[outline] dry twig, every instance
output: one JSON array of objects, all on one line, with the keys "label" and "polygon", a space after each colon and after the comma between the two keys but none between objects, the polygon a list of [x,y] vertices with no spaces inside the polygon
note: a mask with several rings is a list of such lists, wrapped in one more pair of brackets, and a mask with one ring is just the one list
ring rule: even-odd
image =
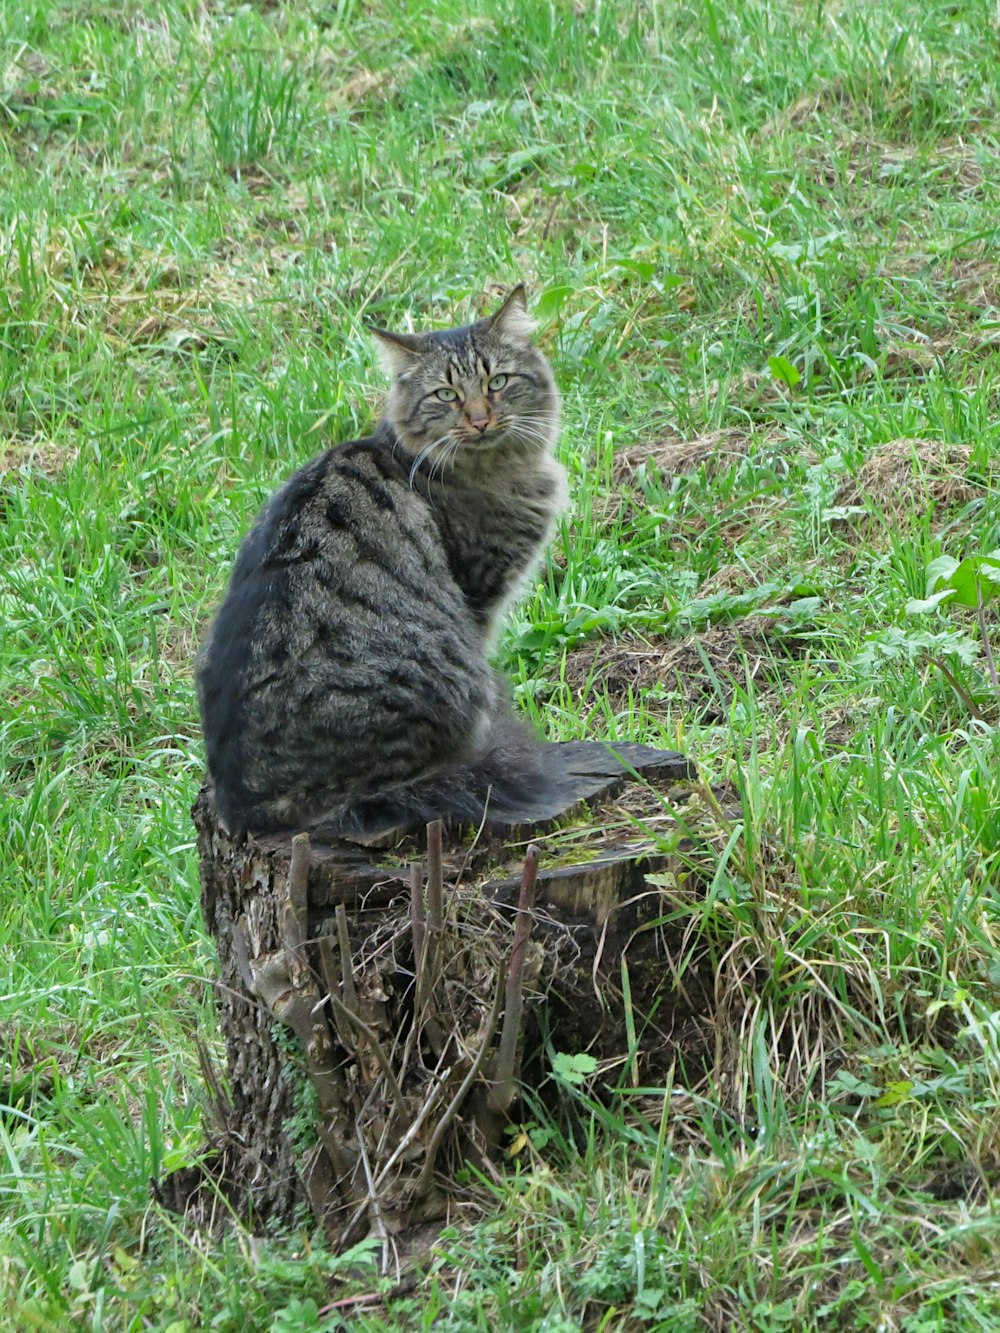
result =
[{"label": "dry twig", "polygon": [[535,899],[539,853],[538,845],[530,844],[526,851],[512,946],[507,975],[504,1015],[490,1096],[490,1106],[497,1111],[505,1114],[514,1099],[517,1050],[523,1024],[523,991],[525,958],[533,924],[532,911]]},{"label": "dry twig", "polygon": [[446,1131],[459,1110],[480,1072],[493,1037],[502,1007],[505,991],[505,970],[502,965],[498,976],[493,1006],[477,1054],[457,1091],[436,1125],[427,1149],[422,1169],[415,1188],[415,1194],[418,1199],[429,1192],[438,1153]]},{"label": "dry twig", "polygon": [[347,924],[346,909],[343,903],[339,903],[336,908],[336,920],[340,953],[342,996],[345,1007],[355,1014],[360,1013],[353,972],[353,962]]},{"label": "dry twig", "polygon": [[[417,882],[419,870],[411,869],[411,923],[420,922],[414,938],[415,991],[415,1028],[424,1032],[435,1056],[440,1057],[445,1045],[445,1035],[439,1020],[435,997],[440,975],[441,947],[444,930],[442,820],[437,820],[427,824],[427,891],[426,909],[414,907],[414,900],[421,898]],[[421,950],[416,951],[416,933],[421,937]]]}]

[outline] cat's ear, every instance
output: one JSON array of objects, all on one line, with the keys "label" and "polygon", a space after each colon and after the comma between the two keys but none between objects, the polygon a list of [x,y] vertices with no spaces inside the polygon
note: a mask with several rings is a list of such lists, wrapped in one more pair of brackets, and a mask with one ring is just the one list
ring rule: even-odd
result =
[{"label": "cat's ear", "polygon": [[387,374],[393,377],[399,376],[412,367],[426,349],[425,338],[421,335],[396,334],[368,324],[367,329],[373,335],[379,362]]},{"label": "cat's ear", "polygon": [[528,314],[526,289],[523,284],[518,284],[508,295],[499,309],[488,320],[489,329],[502,333],[515,341],[527,342],[537,326],[536,321]]}]

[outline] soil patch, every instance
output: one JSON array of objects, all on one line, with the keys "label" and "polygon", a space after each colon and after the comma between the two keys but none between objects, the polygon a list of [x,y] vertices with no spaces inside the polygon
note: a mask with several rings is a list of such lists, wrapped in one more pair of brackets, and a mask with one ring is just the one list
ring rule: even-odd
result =
[{"label": "soil patch", "polygon": [[[621,521],[629,509],[645,505],[642,489],[645,480],[668,489],[673,478],[702,473],[707,482],[727,475],[751,457],[777,473],[781,470],[779,455],[783,437],[776,431],[750,433],[736,428],[685,438],[673,432],[629,447],[616,455],[612,470],[612,486],[607,500],[606,517]],[[706,505],[692,503],[676,516],[676,536],[688,539],[711,528],[715,536],[733,546],[743,539],[751,528],[759,527],[765,516],[787,503],[783,487],[772,479],[733,488],[735,492]]]},{"label": "soil patch", "polygon": [[831,189],[842,183],[865,186],[889,182],[905,173],[920,174],[921,184],[933,197],[976,194],[983,185],[984,171],[972,148],[965,144],[952,141],[935,144],[932,157],[922,145],[883,143],[864,135],[849,135],[835,142],[828,156],[821,157],[816,166],[817,177]]},{"label": "soil patch", "polygon": [[779,693],[784,689],[782,663],[802,654],[802,642],[767,616],[753,615],[728,624],[711,626],[697,634],[676,640],[658,641],[629,636],[617,641],[584,645],[567,653],[564,678],[574,693],[592,695],[600,690],[618,712],[631,706],[643,696],[680,695],[686,706],[704,720],[723,720],[737,688],[747,689],[748,681],[757,696]]},{"label": "soil patch", "polygon": [[13,471],[29,471],[40,472],[50,478],[58,476],[75,461],[79,452],[77,448],[58,444],[48,439],[8,441],[0,440],[0,479]]},{"label": "soil patch", "polygon": [[800,130],[818,120],[826,127],[832,121],[844,118],[857,105],[842,81],[838,79],[807,92],[773,116],[764,124],[757,137],[762,140],[771,139],[780,134],[792,130]]},{"label": "soil patch", "polygon": [[976,255],[971,257],[954,260],[948,267],[948,276],[956,294],[970,306],[985,312],[995,312],[1000,306],[1000,264],[988,256]]}]

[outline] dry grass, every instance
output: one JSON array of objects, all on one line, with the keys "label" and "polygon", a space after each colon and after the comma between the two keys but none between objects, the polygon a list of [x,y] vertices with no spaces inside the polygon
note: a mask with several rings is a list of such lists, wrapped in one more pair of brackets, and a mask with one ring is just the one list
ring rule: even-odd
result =
[{"label": "dry grass", "polygon": [[688,438],[675,434],[669,434],[629,447],[616,455],[613,468],[612,479],[616,487],[634,484],[641,472],[657,474],[665,480],[703,470],[710,478],[726,472],[748,455],[752,437],[740,430],[729,429]]},{"label": "dry grass", "polygon": [[897,522],[911,522],[930,511],[953,511],[982,497],[984,484],[970,476],[972,451],[969,446],[918,438],[901,438],[876,446],[856,475],[846,480],[837,493],[836,505],[861,511],[848,516],[848,521],[867,525],[889,518]]},{"label": "dry grass", "polygon": [[834,141],[826,155],[817,159],[814,170],[819,179],[832,188],[840,184],[864,186],[886,182],[908,170],[922,170],[932,178],[929,183],[940,191],[974,195],[983,188],[985,172],[973,148],[959,140],[936,145],[933,158],[929,159],[926,149],[919,145],[885,143],[866,135],[851,134]]}]

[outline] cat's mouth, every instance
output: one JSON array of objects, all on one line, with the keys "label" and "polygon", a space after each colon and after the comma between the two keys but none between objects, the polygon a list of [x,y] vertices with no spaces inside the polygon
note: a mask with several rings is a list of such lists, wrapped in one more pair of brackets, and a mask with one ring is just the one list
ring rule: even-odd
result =
[{"label": "cat's mouth", "polygon": [[458,435],[461,451],[485,452],[494,451],[500,446],[515,447],[520,451],[532,451],[550,446],[549,434],[538,427],[537,423],[519,421],[516,417],[492,421],[483,431],[472,428],[463,429]]},{"label": "cat's mouth", "polygon": [[493,421],[489,423],[482,431],[470,425],[463,428],[457,433],[463,448],[472,447],[470,448],[490,449],[495,447],[499,439],[507,433],[507,428],[505,424]]}]

